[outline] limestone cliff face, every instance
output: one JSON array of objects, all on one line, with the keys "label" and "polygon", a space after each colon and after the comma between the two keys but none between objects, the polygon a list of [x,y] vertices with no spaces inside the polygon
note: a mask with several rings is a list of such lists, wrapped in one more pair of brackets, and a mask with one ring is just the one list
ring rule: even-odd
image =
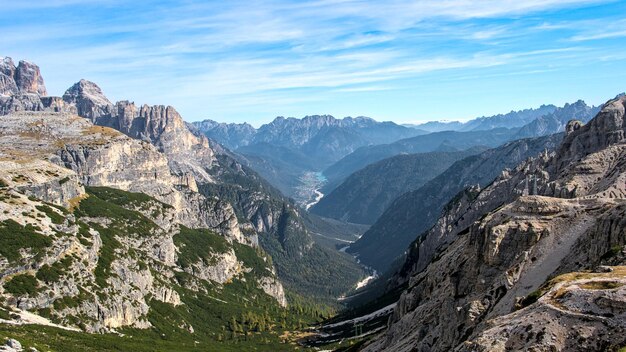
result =
[{"label": "limestone cliff face", "polygon": [[[203,225],[215,229],[226,229],[236,241],[253,245],[259,244],[279,258],[280,274],[289,281],[300,280],[294,261],[299,261],[306,256],[318,257],[320,248],[314,248],[313,239],[304,226],[298,209],[250,169],[241,165],[230,153],[185,123],[177,111],[171,106],[138,106],[128,101],[119,101],[112,106],[93,82],[81,81],[68,90],[64,96],[66,103],[77,106],[80,113],[97,125],[111,127],[135,139],[149,142],[166,157],[170,173],[179,180],[178,184],[193,192],[186,192],[186,205],[179,208],[185,209],[192,203],[195,215],[198,209],[212,213],[217,220]],[[197,197],[193,191],[198,191],[210,202],[196,205]],[[170,204],[179,204],[173,201],[158,198]],[[240,227],[246,227],[247,231],[240,231]],[[81,110],[82,105],[90,108]],[[284,273],[291,271],[290,276]]]},{"label": "limestone cliff face", "polygon": [[47,93],[43,79],[38,66],[25,60],[20,61],[17,67],[15,65],[13,61],[10,57],[0,58],[0,95],[35,94],[43,96],[47,96]]},{"label": "limestone cliff face", "polygon": [[[513,170],[506,171],[484,190],[468,190],[449,205],[437,223],[420,242],[412,245],[406,265],[395,279],[408,281],[408,289],[402,294],[386,331],[364,349],[372,351],[516,350],[599,350],[623,345],[623,289],[624,281],[621,267],[607,268],[615,274],[577,274],[572,272],[597,268],[599,264],[624,265],[623,259],[609,258],[626,245],[626,230],[623,218],[626,195],[626,156],[624,106],[626,98],[620,97],[605,104],[601,112],[585,126],[571,128],[557,152],[528,160]],[[571,336],[580,336],[575,344]]]},{"label": "limestone cliff face", "polygon": [[[150,143],[132,138],[107,127],[95,126],[86,119],[65,113],[43,112],[20,112],[0,117],[0,230],[5,231],[7,226],[16,226],[33,232],[45,248],[25,248],[11,257],[0,256],[0,294],[8,306],[33,312],[51,309],[54,317],[66,326],[75,326],[80,320],[80,328],[89,331],[107,331],[122,327],[148,328],[152,325],[147,319],[152,299],[176,306],[182,303],[176,287],[181,285],[176,276],[187,271],[189,288],[201,294],[207,293],[204,282],[220,285],[230,281],[247,279],[257,283],[258,290],[274,297],[279,305],[285,305],[284,292],[271,267],[257,273],[239,257],[237,250],[251,242],[250,236],[243,236],[233,209],[229,204],[214,198],[208,198],[180,183],[182,179],[171,172],[167,157]],[[213,234],[216,247],[192,248],[180,239],[183,225],[187,228],[211,229],[222,235]],[[73,213],[50,205],[54,204],[75,209],[90,199],[107,200],[103,195],[86,192],[86,187],[107,186],[103,194],[115,189],[142,193],[109,195],[109,205]],[[28,295],[18,294],[7,291],[4,284],[17,275],[37,275],[38,290]],[[60,280],[38,272],[49,272],[51,266],[63,268]],[[211,257],[209,261],[193,256],[197,251]],[[201,237],[202,233],[193,233],[189,236]],[[106,211],[107,207],[115,207],[113,212]]]},{"label": "limestone cliff face", "polygon": [[106,97],[95,83],[85,80],[81,80],[66,91],[62,99],[68,104],[76,106],[79,115],[89,119],[95,124],[113,128],[133,138],[147,141],[156,146],[158,150],[166,155],[172,171],[182,177],[192,175],[196,182],[214,182],[206,169],[211,167],[214,161],[214,154],[206,137],[194,135],[188,128],[180,115],[173,107],[160,105],[152,106],[144,105],[139,107],[128,101],[120,101],[113,105]]}]

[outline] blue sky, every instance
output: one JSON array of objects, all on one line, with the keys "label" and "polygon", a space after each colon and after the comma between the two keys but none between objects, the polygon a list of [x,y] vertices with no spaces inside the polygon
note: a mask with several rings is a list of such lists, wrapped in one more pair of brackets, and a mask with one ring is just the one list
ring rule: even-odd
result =
[{"label": "blue sky", "polygon": [[300,117],[313,114],[331,114],[337,117],[364,115],[380,120],[407,122],[448,119],[466,119],[551,103],[560,104],[581,99],[597,105],[626,89],[626,1],[560,0],[483,0],[367,1],[333,0],[299,1],[182,1],[0,0],[0,55],[36,62],[41,67],[50,94],[61,95],[71,84],[83,78],[97,82],[112,101],[127,99],[138,103],[174,105],[188,121],[209,118],[226,122],[250,122],[257,126],[279,115]]}]

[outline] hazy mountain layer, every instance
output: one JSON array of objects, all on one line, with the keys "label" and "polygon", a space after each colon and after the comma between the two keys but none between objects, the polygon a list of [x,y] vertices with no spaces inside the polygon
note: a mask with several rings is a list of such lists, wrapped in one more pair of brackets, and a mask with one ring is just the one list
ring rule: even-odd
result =
[{"label": "hazy mountain layer", "polygon": [[[597,112],[597,108],[587,106],[582,100],[572,104],[567,104],[561,108],[557,108],[551,105],[543,106],[537,109],[529,109],[502,115],[478,118],[469,122],[457,131],[451,131],[439,132],[398,141],[388,145],[373,146],[362,148],[350,154],[324,170],[324,174],[328,179],[328,183],[324,190],[327,194],[342,182],[350,174],[374,162],[397,154],[423,152],[438,150],[457,149],[466,149],[472,146],[481,145],[491,147],[495,147],[508,141],[522,138],[537,137],[563,132],[566,121],[575,118],[584,121],[590,120]],[[512,129],[503,129],[499,126],[505,126]]]},{"label": "hazy mountain layer", "polygon": [[222,124],[209,120],[193,123],[194,127],[200,132],[242,155],[242,161],[259,173],[288,196],[296,196],[297,189],[300,185],[298,180],[304,172],[319,171],[362,146],[392,142],[407,137],[423,134],[423,131],[397,125],[391,122],[380,122],[364,117],[337,119],[328,115],[314,115],[300,119],[279,117],[255,130],[248,124]]},{"label": "hazy mountain layer", "polygon": [[416,189],[445,170],[456,161],[485,150],[477,147],[467,151],[453,152],[436,152],[402,155],[388,158],[372,164],[352,174],[340,185],[329,194],[324,196],[310,211],[319,215],[354,223],[373,224],[391,203],[399,196],[405,193]]}]

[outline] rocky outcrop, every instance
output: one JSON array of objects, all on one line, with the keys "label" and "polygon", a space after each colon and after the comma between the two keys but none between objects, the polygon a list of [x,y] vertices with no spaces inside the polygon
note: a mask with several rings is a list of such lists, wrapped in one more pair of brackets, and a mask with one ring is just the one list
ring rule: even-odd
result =
[{"label": "rocky outcrop", "polygon": [[604,104],[601,111],[594,119],[584,126],[576,128],[572,127],[573,131],[569,133],[561,146],[558,159],[555,159],[557,172],[576,160],[589,154],[603,149],[611,145],[623,142],[626,137],[626,122],[624,118],[625,103],[626,99],[623,95]]},{"label": "rocky outcrop", "polygon": [[267,276],[258,280],[258,283],[261,289],[267,294],[275,298],[281,306],[285,307],[287,306],[287,302],[282,284],[274,277],[267,277]]},{"label": "rocky outcrop", "polygon": [[43,79],[38,66],[25,60],[21,60],[16,69],[14,78],[17,86],[20,93],[30,93],[37,94],[41,96],[46,96],[47,93]]},{"label": "rocky outcrop", "polygon": [[224,253],[220,253],[216,254],[211,258],[210,263],[200,261],[185,269],[185,271],[199,278],[216,282],[223,284],[242,272],[244,268],[242,264],[238,259],[233,250],[231,250]]},{"label": "rocky outcrop", "polygon": [[18,94],[34,94],[46,97],[47,93],[43,79],[38,66],[25,60],[20,61],[17,67],[14,64],[13,60],[9,57],[0,58],[0,95],[6,95],[10,96]]},{"label": "rocky outcrop", "polygon": [[95,124],[113,128],[133,138],[150,142],[161,152],[167,156],[170,169],[174,174],[181,178],[188,178],[188,175],[192,175],[196,182],[215,182],[206,171],[214,163],[214,154],[206,137],[194,135],[187,127],[181,116],[173,107],[160,105],[152,106],[144,105],[138,108],[134,103],[127,101],[121,101],[113,105],[95,83],[85,80],[81,80],[68,89],[63,96],[63,100],[70,105],[75,106],[79,115],[89,119]]},{"label": "rocky outcrop", "polygon": [[78,115],[86,117],[93,121],[95,121],[98,117],[110,114],[113,110],[113,105],[103,93],[101,89],[93,82],[82,79],[76,83],[65,92],[62,98],[63,101],[76,107]]},{"label": "rocky outcrop", "polygon": [[[430,250],[419,254],[420,244],[416,242],[400,274],[405,276],[409,287],[401,296],[386,332],[364,349],[368,351],[408,351],[544,349],[561,350],[603,350],[623,345],[622,302],[624,298],[620,270],[599,277],[589,274],[575,274],[581,270],[592,269],[605,262],[626,244],[626,234],[623,222],[626,181],[626,146],[623,142],[624,114],[624,96],[605,103],[601,112],[586,125],[572,131],[567,135],[556,153],[544,154],[526,161],[513,170],[503,172],[492,184],[470,197],[460,197],[448,206],[444,215],[420,242],[429,243]],[[572,335],[581,338],[575,343],[571,342]]]}]

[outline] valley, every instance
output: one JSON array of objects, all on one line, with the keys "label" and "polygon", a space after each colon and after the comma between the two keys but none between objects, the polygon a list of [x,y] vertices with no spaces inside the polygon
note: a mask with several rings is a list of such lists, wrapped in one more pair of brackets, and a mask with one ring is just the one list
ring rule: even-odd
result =
[{"label": "valley", "polygon": [[[359,348],[366,351],[395,350],[428,344],[445,351],[470,338],[475,347],[500,338],[500,331],[485,328],[481,320],[491,317],[506,325],[512,310],[526,308],[550,322],[558,318],[544,310],[556,306],[540,297],[552,294],[550,278],[581,270],[621,273],[625,227],[623,223],[624,175],[624,95],[616,97],[597,109],[582,102],[516,113],[479,118],[480,126],[493,126],[487,130],[424,133],[363,118],[338,120],[328,116],[275,120],[271,127],[255,128],[207,123],[188,125],[173,107],[112,103],[95,83],[81,79],[60,97],[41,96],[44,80],[39,76],[40,87],[26,88],[1,100],[0,133],[0,226],[2,283],[0,335],[38,349],[95,351],[109,348],[141,350],[271,350]],[[377,139],[379,144],[347,148],[332,157],[308,154],[300,136],[308,138],[308,143],[346,133],[345,129],[361,131],[354,138],[401,130],[390,140]],[[283,195],[279,186],[262,178],[272,169],[294,186],[290,198]],[[444,322],[432,326],[434,307],[450,310],[449,303],[461,307]],[[518,128],[502,129],[498,121],[523,114],[531,120]],[[541,339],[516,342],[519,346],[556,346],[551,341]],[[216,141],[206,138],[208,127],[230,138]],[[255,137],[263,140],[263,148],[244,149]],[[415,337],[411,325],[425,325],[424,337]],[[482,278],[484,283],[457,281],[459,271],[467,278]],[[467,333],[450,335],[447,327],[456,324]],[[609,289],[621,287],[621,278],[607,275],[612,280]],[[619,319],[602,328],[612,331],[621,327]],[[40,75],[38,66],[19,62],[33,73]],[[593,276],[584,285],[605,285]],[[368,164],[348,176],[340,176],[364,163]],[[602,241],[589,248],[590,239],[598,237]],[[586,304],[560,300],[564,306]],[[550,124],[573,116],[581,119]],[[419,135],[394,141],[402,134]],[[277,164],[294,173],[277,171]],[[467,299],[482,294],[483,301]],[[520,133],[531,138],[514,139]],[[578,265],[583,255],[587,266]]]},{"label": "valley", "polygon": [[626,2],[603,0],[488,1],[372,0],[310,1],[58,1],[5,1],[0,12],[0,319],[0,352],[163,352],[167,351],[366,352],[626,352],[626,116],[624,22]]},{"label": "valley", "polygon": [[318,203],[324,195],[319,191],[327,180],[321,172],[305,172],[298,180],[302,186],[297,187],[294,197],[296,203],[301,205],[306,210]]}]

